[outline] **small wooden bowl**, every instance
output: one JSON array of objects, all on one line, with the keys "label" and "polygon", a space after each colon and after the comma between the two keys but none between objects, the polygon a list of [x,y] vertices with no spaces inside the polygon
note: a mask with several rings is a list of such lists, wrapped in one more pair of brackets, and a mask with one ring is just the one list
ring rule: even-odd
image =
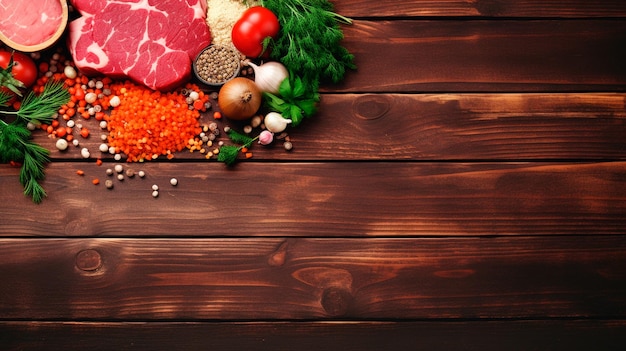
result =
[{"label": "small wooden bowl", "polygon": [[[63,34],[66,28],[68,22],[69,14],[67,0],[58,0],[61,6],[62,16],[61,22],[56,30],[53,35],[43,42],[32,45],[27,45],[22,43],[18,43],[9,38],[4,34],[0,30],[0,40],[10,47],[18,51],[27,52],[34,52],[43,50],[51,46],[56,43]],[[9,0],[14,1],[16,0]]]},{"label": "small wooden bowl", "polygon": [[199,53],[193,61],[192,67],[195,77],[202,83],[209,86],[216,87],[221,87],[227,82],[238,76],[241,69],[241,62],[237,59],[237,67],[231,76],[223,78],[220,82],[211,82],[204,79],[199,72],[198,62],[202,54],[214,47],[219,47],[227,50],[232,52],[234,58],[239,56],[237,52],[234,48],[229,48],[213,44],[210,44]]}]

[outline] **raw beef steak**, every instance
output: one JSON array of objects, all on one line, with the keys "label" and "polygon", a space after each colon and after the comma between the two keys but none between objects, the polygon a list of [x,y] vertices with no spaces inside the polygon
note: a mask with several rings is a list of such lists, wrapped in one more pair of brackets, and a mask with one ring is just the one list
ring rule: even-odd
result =
[{"label": "raw beef steak", "polygon": [[82,16],[70,23],[68,45],[77,68],[88,75],[102,74],[118,78],[129,78],[150,88],[157,90],[166,90],[173,89],[189,79],[191,72],[191,62],[199,52],[211,42],[210,32],[206,22],[206,0],[71,0],[74,6]]}]

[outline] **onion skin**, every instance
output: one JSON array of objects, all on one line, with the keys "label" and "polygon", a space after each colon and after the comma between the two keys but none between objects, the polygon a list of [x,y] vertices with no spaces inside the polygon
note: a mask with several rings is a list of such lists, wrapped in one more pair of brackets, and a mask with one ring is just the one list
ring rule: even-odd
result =
[{"label": "onion skin", "polygon": [[237,77],[224,84],[220,90],[218,98],[218,105],[221,111],[227,118],[235,120],[244,120],[253,117],[260,107],[262,100],[262,94],[253,81],[247,78],[241,77]]}]

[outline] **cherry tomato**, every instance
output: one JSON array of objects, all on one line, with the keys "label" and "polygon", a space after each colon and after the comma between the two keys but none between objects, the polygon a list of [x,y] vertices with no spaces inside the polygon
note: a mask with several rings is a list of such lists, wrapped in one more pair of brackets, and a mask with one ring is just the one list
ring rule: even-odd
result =
[{"label": "cherry tomato", "polygon": [[[14,64],[11,70],[11,75],[16,79],[23,83],[27,88],[32,86],[36,82],[38,74],[38,70],[33,60],[28,55],[15,51],[13,55]],[[0,67],[6,69],[8,66],[11,59],[11,52],[0,50]]]},{"label": "cherry tomato", "polygon": [[244,55],[255,58],[267,52],[266,42],[267,38],[276,38],[280,29],[280,25],[276,16],[271,10],[261,6],[255,6],[246,10],[234,25],[232,31],[232,41],[235,47]]}]

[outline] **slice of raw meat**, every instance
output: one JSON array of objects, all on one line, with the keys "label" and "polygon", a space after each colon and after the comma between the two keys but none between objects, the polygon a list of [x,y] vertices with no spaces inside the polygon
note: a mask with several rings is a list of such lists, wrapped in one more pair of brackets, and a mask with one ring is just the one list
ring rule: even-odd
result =
[{"label": "slice of raw meat", "polygon": [[0,0],[0,39],[9,46],[17,50],[28,52],[39,51],[45,49],[53,44],[60,38],[64,31],[67,23],[68,11],[67,5],[65,0],[41,0],[37,1],[23,0]]},{"label": "slice of raw meat", "polygon": [[82,16],[70,23],[68,45],[76,66],[87,75],[103,74],[116,78],[129,78],[150,88],[163,91],[173,89],[189,79],[191,75],[191,62],[199,52],[211,42],[210,32],[206,22],[206,0],[71,0],[74,6]]}]

